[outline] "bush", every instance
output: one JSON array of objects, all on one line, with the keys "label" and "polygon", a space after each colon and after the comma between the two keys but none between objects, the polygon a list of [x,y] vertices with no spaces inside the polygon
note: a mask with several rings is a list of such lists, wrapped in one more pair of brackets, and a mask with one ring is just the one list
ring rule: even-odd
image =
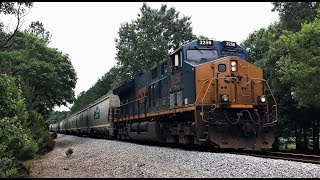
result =
[{"label": "bush", "polygon": [[13,124],[18,120],[15,118],[2,118],[0,121],[0,160],[1,158],[0,165],[0,177],[16,177],[26,173],[26,169],[21,162],[22,161],[34,158],[38,150],[38,146],[36,142],[32,139],[29,133],[24,129],[21,126]]},{"label": "bush", "polygon": [[38,152],[39,153],[43,153],[47,152],[52,149],[52,142],[53,140],[50,135],[47,127],[49,126],[43,117],[43,116],[35,111],[31,111],[30,113],[29,111],[29,117],[27,121],[27,126],[30,130],[31,131],[32,137],[37,143],[39,147]]},{"label": "bush", "polygon": [[21,160],[26,160],[35,157],[36,153],[38,150],[38,146],[34,140],[33,140],[28,132],[21,127],[18,127],[12,124],[12,120],[14,120],[14,118],[4,118],[0,120],[0,138],[1,136],[0,142],[6,149],[7,152],[13,154],[16,159]]},{"label": "bush", "polygon": [[50,135],[48,129],[48,124],[45,120],[42,115],[35,111],[31,110],[27,113],[25,99],[23,98],[21,88],[16,82],[16,78],[4,74],[0,74],[0,178],[7,177],[18,177],[24,176],[29,173],[29,168],[22,163],[25,161],[34,158],[36,154],[48,152],[53,149],[54,145],[53,139]]},{"label": "bush", "polygon": [[23,161],[34,158],[38,150],[38,146],[36,142],[32,139],[31,133],[29,129],[25,127],[28,116],[26,109],[25,101],[22,95],[20,87],[16,83],[14,77],[3,74],[0,74],[0,178],[9,177],[18,177],[24,174],[29,172],[22,162]]},{"label": "bush", "polygon": [[25,125],[26,120],[28,116],[26,109],[25,99],[23,98],[21,88],[16,84],[16,80],[14,77],[3,74],[0,74],[0,118],[8,117],[13,118],[13,117],[17,117],[16,121],[11,123],[17,124],[16,123],[23,125]]},{"label": "bush", "polygon": [[19,162],[12,157],[1,157],[0,160],[0,178],[13,177],[19,176],[18,175],[18,164]]}]

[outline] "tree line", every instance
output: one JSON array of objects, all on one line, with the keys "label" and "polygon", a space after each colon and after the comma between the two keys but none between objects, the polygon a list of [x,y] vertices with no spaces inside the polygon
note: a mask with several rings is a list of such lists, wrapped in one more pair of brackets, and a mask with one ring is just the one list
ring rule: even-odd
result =
[{"label": "tree line", "polygon": [[249,61],[263,68],[265,77],[271,85],[278,103],[280,112],[280,121],[278,129],[278,137],[282,137],[286,138],[293,137],[298,151],[306,152],[311,150],[319,152],[319,127],[320,97],[320,86],[319,82],[320,74],[320,51],[319,47],[320,43],[320,15],[319,2],[274,2],[272,11],[275,11],[279,13],[280,20],[272,24],[266,28],[262,28],[253,32],[249,36],[241,45],[245,48],[249,48]]}]

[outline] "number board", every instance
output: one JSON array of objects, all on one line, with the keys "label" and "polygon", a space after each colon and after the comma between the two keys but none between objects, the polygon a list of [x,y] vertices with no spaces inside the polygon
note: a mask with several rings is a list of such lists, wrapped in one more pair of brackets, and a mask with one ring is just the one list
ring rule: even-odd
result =
[{"label": "number board", "polygon": [[213,41],[211,40],[198,40],[198,45],[203,46],[213,45]]},{"label": "number board", "polygon": [[226,47],[228,47],[235,48],[236,46],[236,42],[228,41],[222,41],[224,42]]}]

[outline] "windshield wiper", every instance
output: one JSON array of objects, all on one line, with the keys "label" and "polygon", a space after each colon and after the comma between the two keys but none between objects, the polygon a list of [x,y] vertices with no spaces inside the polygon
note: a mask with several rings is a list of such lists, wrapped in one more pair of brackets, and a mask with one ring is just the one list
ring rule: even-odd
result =
[{"label": "windshield wiper", "polygon": [[202,54],[203,54],[198,47],[194,46],[196,50],[197,50]]}]

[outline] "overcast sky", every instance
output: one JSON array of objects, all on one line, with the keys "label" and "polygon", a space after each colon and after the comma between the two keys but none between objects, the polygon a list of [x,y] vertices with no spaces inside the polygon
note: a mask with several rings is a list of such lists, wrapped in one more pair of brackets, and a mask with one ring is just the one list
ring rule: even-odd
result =
[{"label": "overcast sky", "polygon": [[[75,90],[76,97],[81,91],[86,91],[113,66],[116,64],[115,58],[116,52],[114,39],[118,37],[118,31],[121,23],[128,22],[137,18],[142,2],[39,2],[35,2],[33,7],[27,16],[23,26],[25,28],[33,21],[39,21],[43,23],[46,30],[48,30],[52,35],[50,47],[58,48],[59,51],[69,55],[78,78]],[[216,40],[228,40],[237,42],[239,44],[248,37],[249,33],[259,29],[265,27],[278,20],[278,13],[271,11],[273,5],[269,2],[199,2],[147,2],[151,7],[159,9],[162,4],[166,4],[170,7],[174,7],[177,11],[180,11],[180,15],[191,16],[191,20],[194,34],[197,35],[201,34]],[[68,108],[60,108],[56,110],[68,110]]]}]

